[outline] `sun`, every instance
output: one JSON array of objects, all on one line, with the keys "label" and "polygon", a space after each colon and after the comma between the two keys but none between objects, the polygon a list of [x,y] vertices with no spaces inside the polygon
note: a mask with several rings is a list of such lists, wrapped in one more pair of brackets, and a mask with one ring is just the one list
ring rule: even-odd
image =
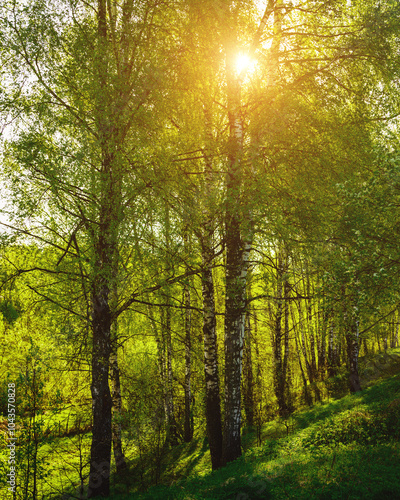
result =
[{"label": "sun", "polygon": [[257,63],[246,54],[242,53],[239,53],[236,59],[236,71],[238,75],[240,75],[244,73],[248,73],[254,71],[255,65]]}]

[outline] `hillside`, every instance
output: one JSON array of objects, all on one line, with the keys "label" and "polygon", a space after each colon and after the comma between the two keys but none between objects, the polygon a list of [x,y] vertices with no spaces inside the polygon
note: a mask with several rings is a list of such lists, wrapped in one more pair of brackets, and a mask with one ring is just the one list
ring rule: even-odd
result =
[{"label": "hillside", "polygon": [[185,500],[224,499],[327,499],[400,499],[400,375],[389,375],[395,371],[400,372],[397,349],[361,361],[364,383],[371,385],[357,395],[348,395],[340,399],[315,405],[311,408],[294,414],[288,421],[276,420],[269,423],[263,428],[262,446],[256,446],[254,432],[243,436],[246,449],[241,459],[214,473],[209,470],[209,461],[206,443],[199,439],[191,444],[178,446],[166,457],[164,463],[172,464],[164,475],[166,484],[151,488],[145,492],[118,494],[129,487],[114,483],[114,493],[110,498],[122,500],[179,499]]},{"label": "hillside", "polygon": [[[243,454],[241,458],[215,473],[211,471],[209,446],[200,427],[192,441],[168,448],[161,446],[156,454],[156,448],[139,449],[135,440],[126,439],[126,450],[129,466],[124,475],[111,474],[111,500],[208,500],[291,499],[383,499],[400,499],[400,348],[360,358],[360,372],[365,389],[361,393],[334,398],[334,393],[339,394],[346,390],[346,375],[343,368],[335,378],[320,384],[320,394],[327,394],[330,398],[296,412],[288,419],[277,419],[264,424],[261,430],[261,445],[258,445],[260,437],[256,430],[244,429],[242,435]],[[42,434],[38,462],[43,473],[46,464],[51,464],[38,497],[55,500],[86,497],[83,482],[87,476],[87,463],[81,460],[89,453],[91,433],[82,415],[66,410],[44,415],[35,423]],[[4,474],[0,494],[7,495]],[[22,447],[19,456],[20,465],[23,451]],[[27,437],[22,433],[20,442]],[[148,487],[157,482],[158,486]],[[63,475],[58,472],[62,467]]]}]

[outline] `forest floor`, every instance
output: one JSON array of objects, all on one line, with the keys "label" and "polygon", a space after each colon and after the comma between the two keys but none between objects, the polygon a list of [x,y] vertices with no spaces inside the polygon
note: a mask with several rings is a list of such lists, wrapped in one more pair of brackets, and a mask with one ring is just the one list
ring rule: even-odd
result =
[{"label": "forest floor", "polygon": [[[261,429],[244,429],[242,436],[243,456],[219,471],[211,472],[209,447],[202,428],[197,431],[192,441],[166,449],[148,440],[140,451],[133,436],[126,436],[125,444],[129,467],[123,475],[112,474],[110,500],[183,500],[318,499],[400,500],[400,347],[360,358],[360,369],[363,391],[357,394],[341,396],[346,392],[346,374],[343,368],[335,378],[319,383],[318,394],[329,398],[297,411],[287,419],[276,419],[264,424]],[[91,435],[87,422],[80,413],[73,414],[68,408],[57,413],[43,415],[43,422],[36,423],[43,433],[38,455],[38,499],[69,499],[81,497],[80,488],[87,479],[87,458],[89,454]],[[0,498],[7,498],[5,467],[2,460],[0,466]],[[26,447],[21,446],[18,458],[20,479],[27,473],[22,454]],[[148,488],[156,479],[159,484]]]},{"label": "forest floor", "polygon": [[211,472],[209,466],[209,454],[206,440],[198,438],[191,443],[174,447],[163,459],[162,485],[154,486],[144,492],[122,493],[129,485],[113,480],[114,493],[109,499],[122,500],[177,500],[230,499],[237,500],[260,499],[319,499],[400,500],[400,349],[393,349],[383,353],[367,356],[360,360],[360,371],[365,389],[360,393],[316,404],[312,407],[296,412],[286,421],[279,419],[269,422],[262,428],[262,445],[257,445],[256,433],[248,430],[243,436],[244,452],[242,457],[219,471]]}]

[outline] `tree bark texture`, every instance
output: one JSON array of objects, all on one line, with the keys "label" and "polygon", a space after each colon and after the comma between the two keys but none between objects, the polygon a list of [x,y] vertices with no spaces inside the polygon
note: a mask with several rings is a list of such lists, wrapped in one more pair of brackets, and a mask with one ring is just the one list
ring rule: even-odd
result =
[{"label": "tree bark texture", "polygon": [[[229,124],[230,128],[228,168],[226,196],[225,238],[226,252],[226,288],[225,311],[225,411],[223,453],[223,463],[225,464],[238,458],[241,454],[241,440],[240,436],[241,414],[241,382],[244,332],[244,319],[246,299],[246,289],[248,258],[250,248],[242,236],[243,222],[242,218],[241,195],[243,142],[243,125],[240,110],[240,83],[235,79],[233,67],[228,63],[227,67]],[[234,56],[228,53],[228,59]]]},{"label": "tree bark texture", "polygon": [[95,117],[101,155],[99,221],[94,238],[94,251],[92,277],[92,329],[93,335],[92,358],[92,379],[91,386],[93,421],[88,498],[109,496],[109,485],[112,433],[112,400],[109,385],[109,363],[111,351],[111,322],[110,293],[115,281],[115,263],[117,247],[117,232],[119,213],[118,183],[114,177],[114,147],[110,138],[110,107],[111,103],[108,86],[108,62],[107,17],[106,0],[98,0],[97,18],[98,22],[97,31],[98,35],[95,62],[95,75],[97,92]]},{"label": "tree bark texture", "polygon": [[113,338],[112,352],[110,359],[110,376],[112,392],[112,437],[114,458],[116,467],[117,473],[122,472],[127,466],[125,457],[122,448],[122,426],[121,422],[122,416],[122,402],[120,380],[120,373],[118,361],[118,351],[117,340]]},{"label": "tree bark texture", "polygon": [[347,357],[349,373],[349,380],[350,392],[355,393],[361,391],[361,387],[358,370],[359,341],[359,334],[358,319],[353,313],[350,317],[350,323],[347,330],[346,335]]},{"label": "tree bark texture", "polygon": [[186,307],[185,312],[185,380],[184,384],[185,404],[184,427],[184,442],[191,442],[193,435],[192,401],[191,386],[191,308],[190,310],[191,302],[189,283],[186,283],[184,287],[184,302]]},{"label": "tree bark texture", "polygon": [[314,322],[311,296],[314,292],[312,288],[309,272],[309,267],[306,261],[306,271],[307,275],[306,280],[306,295],[310,298],[306,300],[307,323],[308,325],[308,335],[310,343],[310,347],[309,351],[311,360],[309,367],[310,382],[314,381],[318,378],[317,367],[315,343],[315,327]]},{"label": "tree bark texture", "polygon": [[340,362],[339,358],[338,347],[338,341],[337,336],[335,333],[335,325],[332,319],[330,323],[329,330],[328,359],[327,361],[328,365],[328,376],[331,377],[336,375]]},{"label": "tree bark texture", "polygon": [[111,349],[110,336],[111,316],[108,301],[108,286],[103,282],[93,294],[92,300],[93,304],[92,317],[93,340],[92,363],[92,380],[91,387],[93,422],[89,482],[89,491],[88,498],[92,498],[109,495],[109,483],[111,452],[111,443],[112,401],[108,382],[109,376],[109,360]]},{"label": "tree bark texture", "polygon": [[254,395],[254,386],[253,365],[252,356],[251,333],[250,311],[246,311],[244,338],[243,372],[243,401],[246,418],[246,422],[248,426],[253,427],[254,425],[254,410],[255,406]]},{"label": "tree bark texture", "polygon": [[220,393],[218,352],[216,330],[216,322],[213,278],[212,271],[213,254],[211,234],[206,231],[202,243],[202,258],[203,262],[202,277],[203,313],[204,358],[204,367],[206,394],[206,415],[207,431],[210,449],[212,469],[215,470],[222,466],[222,426]]},{"label": "tree bark texture", "polygon": [[[290,288],[289,283],[285,277],[287,270],[287,256],[283,255],[283,251],[279,250],[278,255],[277,269],[276,310],[274,320],[274,329],[272,341],[273,347],[274,371],[273,375],[274,379],[274,392],[277,399],[278,408],[278,412],[281,417],[287,416],[290,413],[291,405],[290,406],[288,362],[289,358],[289,294]],[[282,322],[285,327],[282,332]]]},{"label": "tree bark texture", "polygon": [[[166,385],[165,396],[166,422],[166,443],[174,447],[178,442],[177,426],[175,416],[175,410],[173,386],[172,350],[171,321],[171,308],[167,306],[166,308],[161,310],[162,324],[162,332],[163,342],[166,348],[166,372],[165,370],[166,377],[165,381]],[[169,296],[165,295],[165,299],[168,305],[169,303]]]},{"label": "tree bark texture", "polygon": [[93,420],[93,430],[91,450],[89,484],[89,498],[108,495],[111,453],[112,425],[112,400],[109,385],[109,364],[111,352],[111,324],[110,291],[115,281],[116,237],[117,217],[114,218],[115,212],[111,206],[114,195],[110,180],[111,159],[106,156],[103,165],[104,176],[106,180],[101,203],[97,241],[95,247],[95,254],[96,258],[93,273],[92,298],[92,329],[93,335],[92,358],[92,381],[91,385]]},{"label": "tree bark texture", "polygon": [[213,180],[212,176],[214,141],[212,130],[212,123],[211,104],[208,95],[204,96],[205,142],[206,147],[204,152],[205,170],[205,178],[204,195],[205,205],[203,211],[203,227],[200,240],[202,257],[202,282],[203,316],[204,360],[206,420],[212,467],[214,471],[222,466],[222,445],[223,441],[220,390],[218,349],[216,327],[216,318],[213,273],[213,267],[215,258],[214,245],[214,220],[212,203],[214,191]]}]

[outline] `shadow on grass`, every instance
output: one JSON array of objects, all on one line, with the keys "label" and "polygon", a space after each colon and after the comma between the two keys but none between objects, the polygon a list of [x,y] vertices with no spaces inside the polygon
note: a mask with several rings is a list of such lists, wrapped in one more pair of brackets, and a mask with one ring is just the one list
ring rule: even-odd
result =
[{"label": "shadow on grass", "polygon": [[292,456],[268,461],[267,457],[244,457],[229,465],[223,469],[209,474],[202,478],[191,478],[168,487],[155,487],[142,494],[137,494],[119,498],[126,500],[207,500],[291,499],[308,500],[337,500],[341,499],[356,500],[387,500],[400,498],[400,483],[397,478],[400,467],[400,454],[399,443],[375,446],[371,448],[355,445],[333,449],[311,450],[307,453],[298,453]]},{"label": "shadow on grass", "polygon": [[[193,473],[202,461],[209,463],[210,459],[206,460],[205,454],[209,453],[208,439],[203,437],[201,447],[199,447],[199,440],[193,440],[189,443],[184,443],[171,450],[170,458],[173,460],[173,467],[175,470],[175,479],[188,477],[192,473]],[[210,469],[211,465],[209,465]]]},{"label": "shadow on grass", "polygon": [[[137,458],[130,463],[127,469],[119,474],[111,473],[111,484],[112,498],[132,498],[132,495],[139,495],[143,494],[142,492],[152,487],[164,489],[164,484],[167,490],[172,487],[170,485],[185,479],[192,474],[195,475],[204,470],[206,474],[209,464],[209,453],[208,442],[206,438],[195,438],[189,443],[184,443],[171,447],[165,447],[161,453],[162,457],[158,464],[155,460],[154,452],[142,453],[141,459]],[[155,482],[156,467],[158,467],[158,483]],[[131,492],[127,497],[127,491]],[[135,496],[135,498],[140,498],[140,496]]]},{"label": "shadow on grass", "polygon": [[347,396],[339,400],[318,404],[312,407],[308,410],[304,410],[300,413],[294,414],[292,417],[295,429],[303,429],[315,423],[322,422],[338,413],[355,407],[360,404],[367,407],[373,411],[377,411],[387,405],[395,399],[400,397],[400,374],[387,379],[383,380],[375,385],[364,390],[359,393]]},{"label": "shadow on grass", "polygon": [[400,460],[400,448],[399,443],[376,446],[372,447],[355,445],[333,449],[325,449],[311,452],[307,455],[299,456],[281,467],[271,485],[272,498],[290,498],[302,500],[318,499],[331,500],[345,499],[374,500],[391,500],[400,499],[400,484],[399,480]]},{"label": "shadow on grass", "polygon": [[[373,442],[375,425],[369,425],[389,416],[388,409],[392,408],[397,419],[400,406],[400,374],[358,393],[329,403],[317,405],[292,417],[292,430],[288,438],[265,440],[261,447],[252,447],[239,459],[221,470],[190,477],[198,472],[208,452],[207,440],[179,446],[171,452],[167,460],[174,459],[174,473],[177,478],[184,476],[188,478],[165,486],[152,487],[146,492],[111,498],[118,500],[136,499],[145,500],[239,500],[262,499],[337,500],[341,499],[356,500],[391,500],[400,499],[400,446],[398,434],[379,434],[378,439]],[[326,444],[316,441],[313,431],[322,432],[324,426],[340,438]],[[358,429],[359,425],[353,418],[365,418],[361,423],[366,425],[366,434],[360,434],[358,443],[353,442],[353,427]],[[340,422],[343,428],[341,432],[346,439],[341,442],[339,428],[335,427]],[[249,446],[254,437],[250,431],[246,437]],[[398,430],[398,422],[393,422],[394,428]],[[275,427],[271,426],[272,437]]]}]

